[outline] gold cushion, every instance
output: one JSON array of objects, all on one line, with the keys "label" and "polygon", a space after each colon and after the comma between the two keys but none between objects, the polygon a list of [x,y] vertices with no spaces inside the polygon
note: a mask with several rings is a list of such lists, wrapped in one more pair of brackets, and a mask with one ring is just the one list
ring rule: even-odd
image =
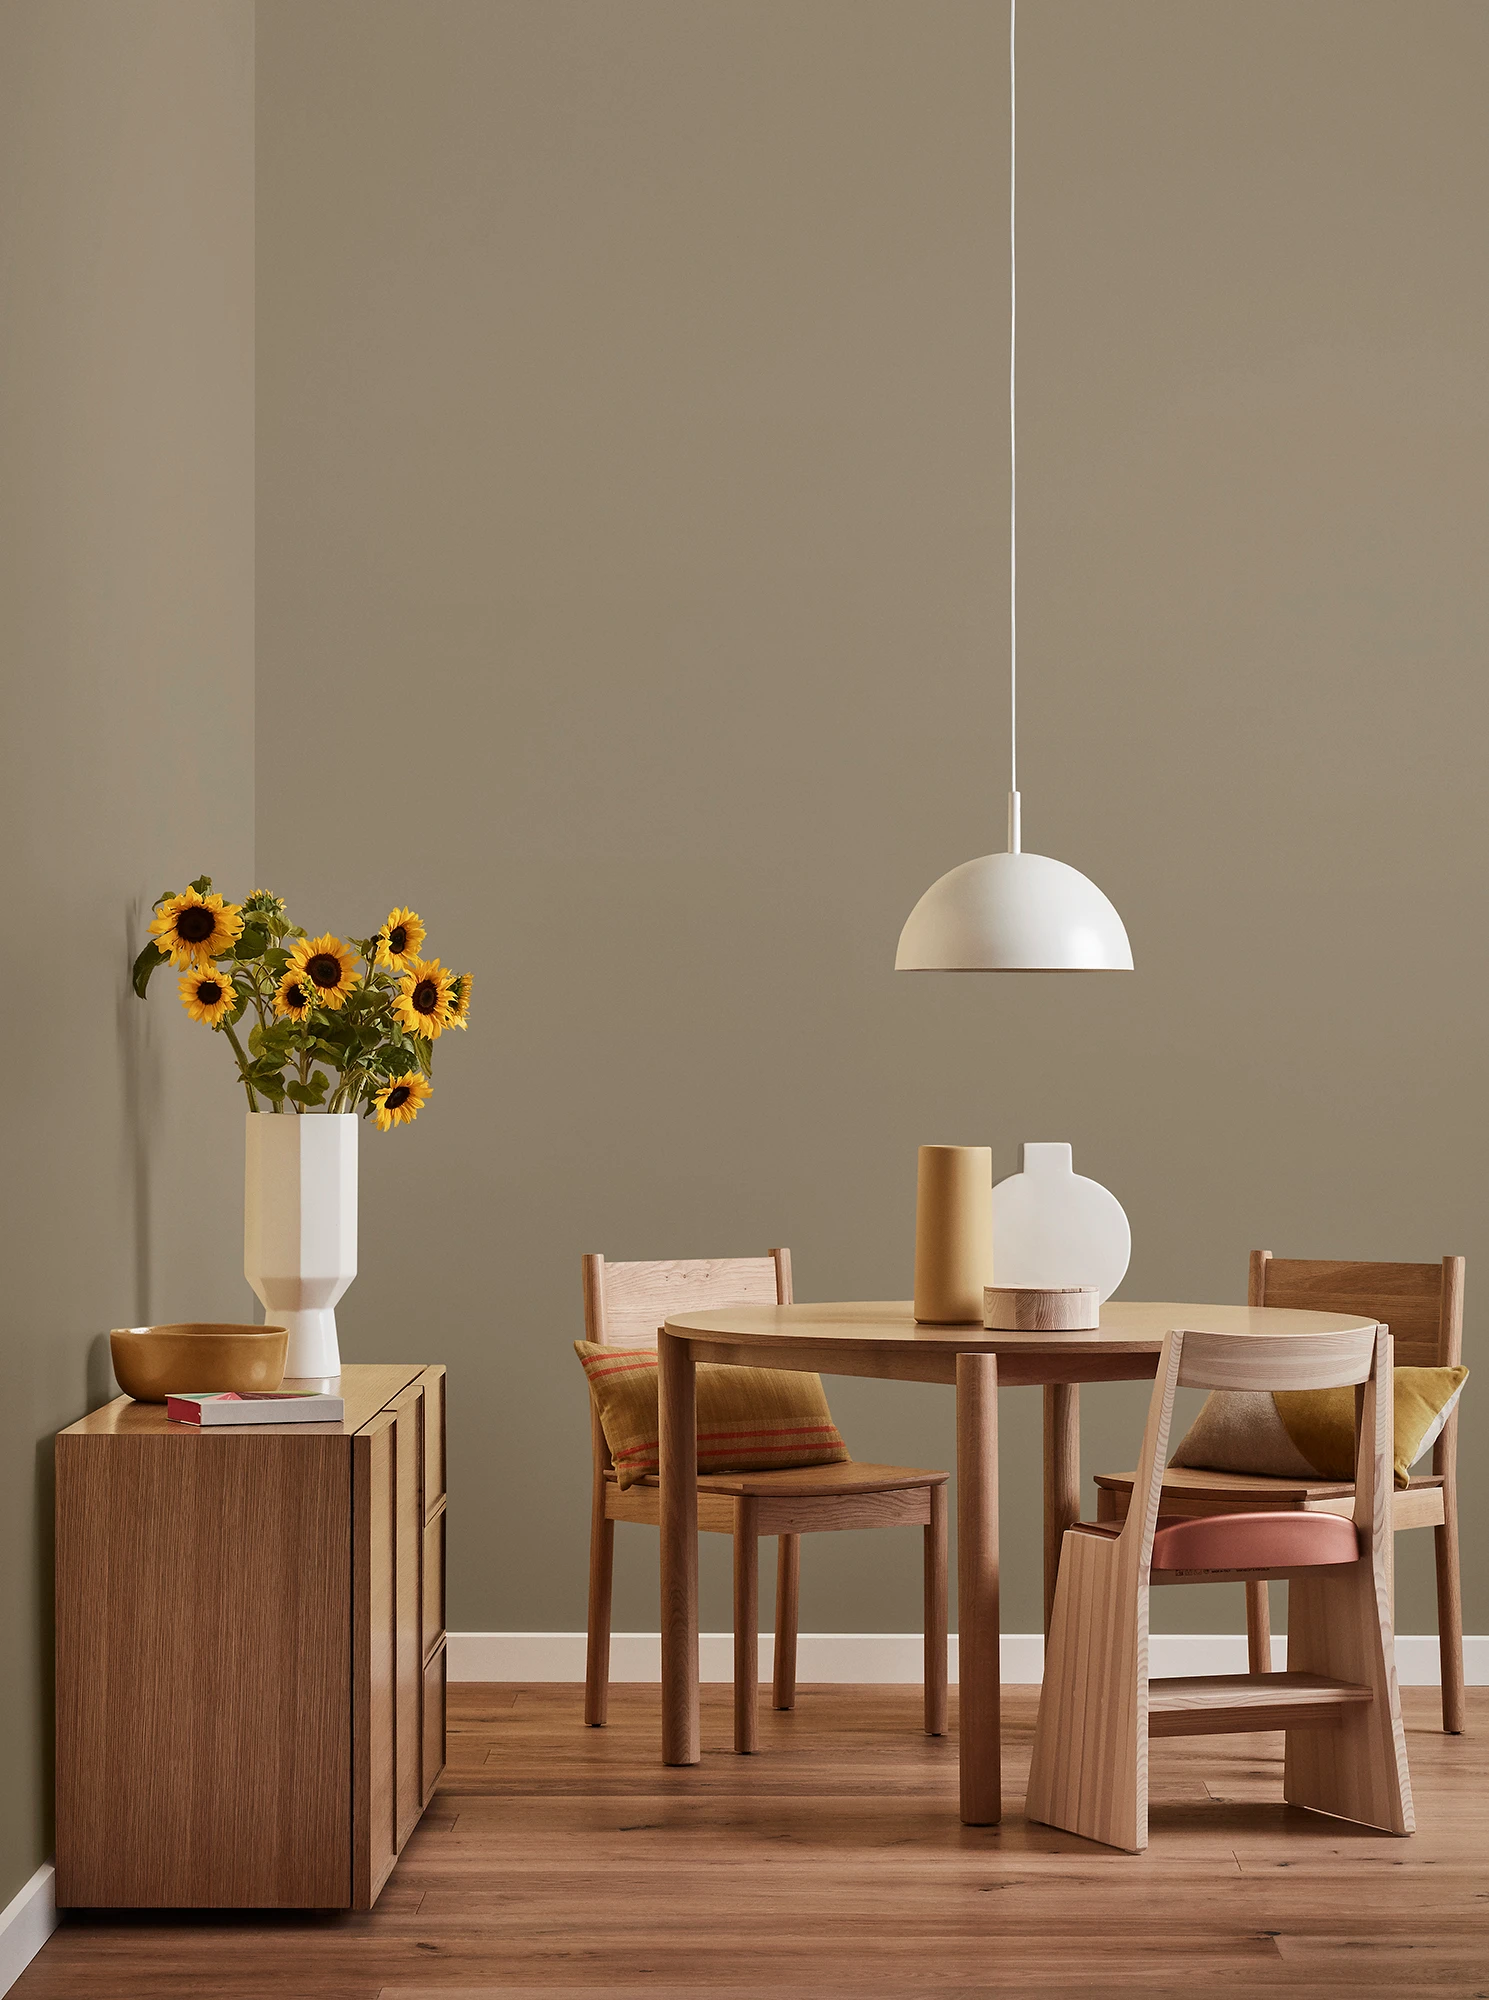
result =
[{"label": "gold cushion", "polygon": [[[1274,1477],[1350,1480],[1354,1477],[1354,1389],[1346,1388],[1266,1392],[1212,1391],[1192,1426],[1171,1457],[1174,1466]],[[1394,1370],[1395,1485],[1408,1486],[1410,1468],[1429,1449],[1452,1411],[1468,1372],[1463,1366],[1436,1368],[1402,1367]]]},{"label": "gold cushion", "polygon": [[[813,1374],[701,1364],[697,1370],[697,1459],[700,1473],[803,1467],[848,1462],[851,1456],[833,1422],[819,1376]],[[575,1341],[575,1349],[584,1368],[622,1489],[659,1470],[658,1366],[655,1351]]]}]

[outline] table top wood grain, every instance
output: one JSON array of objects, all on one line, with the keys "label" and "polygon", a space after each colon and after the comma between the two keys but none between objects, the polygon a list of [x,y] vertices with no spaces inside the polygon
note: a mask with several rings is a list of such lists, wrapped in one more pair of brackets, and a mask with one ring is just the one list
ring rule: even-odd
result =
[{"label": "table top wood grain", "polygon": [[668,1334],[686,1338],[696,1360],[745,1362],[797,1369],[940,1382],[954,1382],[957,1354],[992,1354],[998,1357],[1000,1382],[1006,1385],[1150,1377],[1165,1336],[1173,1330],[1304,1337],[1325,1332],[1368,1329],[1377,1322],[1361,1315],[1185,1302],[1108,1301],[1102,1306],[1099,1327],[1080,1331],[995,1331],[972,1325],[922,1325],[915,1321],[911,1301],[864,1301],[740,1306],[674,1316],[665,1321]]}]

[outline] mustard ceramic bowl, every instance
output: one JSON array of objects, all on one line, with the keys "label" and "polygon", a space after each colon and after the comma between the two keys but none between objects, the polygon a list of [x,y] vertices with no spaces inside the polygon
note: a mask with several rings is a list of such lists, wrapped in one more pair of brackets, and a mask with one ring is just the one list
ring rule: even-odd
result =
[{"label": "mustard ceramic bowl", "polygon": [[114,1375],[125,1394],[139,1401],[162,1402],[175,1393],[277,1390],[283,1382],[288,1336],[284,1327],[213,1323],[180,1323],[169,1325],[111,1330],[110,1337]]}]

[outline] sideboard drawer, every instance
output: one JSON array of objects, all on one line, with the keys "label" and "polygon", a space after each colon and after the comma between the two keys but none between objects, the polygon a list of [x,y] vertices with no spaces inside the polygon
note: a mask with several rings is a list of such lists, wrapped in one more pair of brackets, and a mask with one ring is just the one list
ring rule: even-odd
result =
[{"label": "sideboard drawer", "polygon": [[445,1761],[446,1689],[447,1662],[445,1642],[441,1639],[436,1652],[425,1667],[423,1679],[423,1805],[427,1806],[443,1770]]},{"label": "sideboard drawer", "polygon": [[440,1511],[426,1526],[424,1531],[423,1580],[422,1657],[427,1660],[438,1641],[443,1637],[445,1628],[445,1511],[442,1507]]},{"label": "sideboard drawer", "polygon": [[442,1365],[427,1369],[422,1378],[424,1393],[424,1494],[426,1515],[431,1514],[446,1494],[446,1370]]}]

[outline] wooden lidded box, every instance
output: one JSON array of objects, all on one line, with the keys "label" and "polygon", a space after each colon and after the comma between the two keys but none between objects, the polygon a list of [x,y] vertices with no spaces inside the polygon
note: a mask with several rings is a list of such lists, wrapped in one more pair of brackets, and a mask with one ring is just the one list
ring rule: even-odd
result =
[{"label": "wooden lidded box", "polygon": [[164,1406],[118,1399],[60,1433],[56,1441],[56,1900],[61,1907],[370,1908],[431,1797],[445,1758],[445,1368],[380,1364],[343,1369],[344,1423],[198,1429],[168,1422]]}]

